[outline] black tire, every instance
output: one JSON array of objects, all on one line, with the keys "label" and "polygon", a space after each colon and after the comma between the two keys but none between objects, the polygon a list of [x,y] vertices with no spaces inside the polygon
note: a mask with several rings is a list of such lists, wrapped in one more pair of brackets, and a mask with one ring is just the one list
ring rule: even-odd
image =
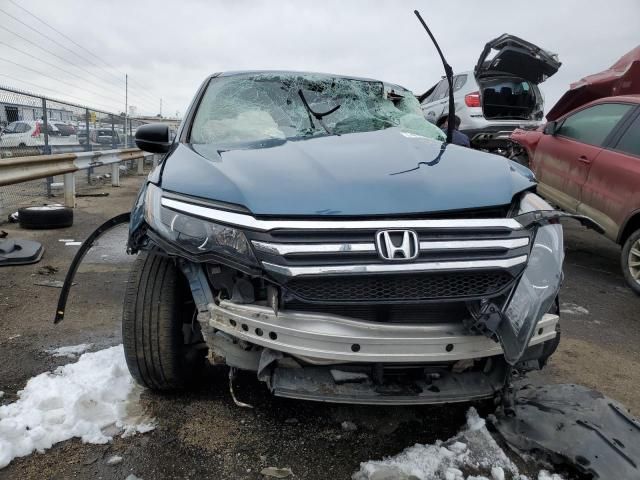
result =
[{"label": "black tire", "polygon": [[[126,290],[123,311],[122,333],[125,357],[130,373],[139,384],[156,391],[165,391],[182,389],[192,386],[201,373],[207,352],[197,321],[194,316],[195,309],[187,281],[171,259],[151,253],[141,252],[133,264]],[[191,339],[185,339],[185,331],[190,333]]]},{"label": "black tire", "polygon": [[23,207],[18,210],[18,220],[21,227],[27,229],[49,229],[66,228],[73,225],[73,209],[62,206],[45,206],[37,207]]},{"label": "black tire", "polygon": [[628,237],[623,246],[621,254],[621,265],[624,277],[628,285],[636,294],[640,295],[640,264],[637,262],[640,262],[640,229],[637,229]]}]

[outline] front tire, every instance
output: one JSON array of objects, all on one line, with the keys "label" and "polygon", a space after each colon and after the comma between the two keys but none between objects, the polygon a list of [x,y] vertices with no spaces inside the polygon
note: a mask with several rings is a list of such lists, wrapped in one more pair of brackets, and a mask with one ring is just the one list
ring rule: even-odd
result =
[{"label": "front tire", "polygon": [[640,229],[637,229],[628,237],[623,246],[621,256],[621,265],[625,279],[630,287],[636,294],[640,295]]},{"label": "front tire", "polygon": [[132,266],[124,300],[122,331],[125,357],[130,373],[139,384],[156,391],[166,391],[186,388],[194,384],[204,366],[207,350],[197,321],[195,317],[196,311],[186,279],[178,269],[173,260],[153,253],[141,252]]}]

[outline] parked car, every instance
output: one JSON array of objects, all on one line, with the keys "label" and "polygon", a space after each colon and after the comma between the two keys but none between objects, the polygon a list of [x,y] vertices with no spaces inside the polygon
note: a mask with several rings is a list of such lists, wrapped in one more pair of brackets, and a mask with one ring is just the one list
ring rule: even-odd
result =
[{"label": "parked car", "polygon": [[95,128],[90,128],[88,136],[89,138],[87,141],[87,129],[82,127],[77,130],[77,139],[79,144],[84,145],[88,143],[96,143],[97,134]]},{"label": "parked car", "polygon": [[5,147],[16,147],[39,146],[44,144],[42,129],[42,124],[37,121],[16,121],[8,124],[4,129],[0,135],[0,146]]},{"label": "parked car", "polygon": [[575,82],[547,114],[548,123],[534,132],[515,130],[511,138],[527,150],[531,166],[539,181],[538,191],[542,196],[566,210],[591,216],[603,226],[606,236],[622,246],[621,263],[623,273],[628,284],[636,293],[640,294],[640,45],[622,57],[608,69]]},{"label": "parked car", "polygon": [[[453,85],[456,115],[461,119],[460,130],[469,136],[472,147],[491,151],[516,157],[520,152],[510,152],[511,144],[509,137],[515,128],[537,128],[543,119],[544,101],[538,85],[557,72],[561,65],[556,54],[548,52],[535,45],[510,34],[505,34],[487,43],[478,60],[474,70],[459,73],[454,76]],[[448,111],[448,81],[444,78],[419,97],[426,118],[436,124]]]},{"label": "parked car", "polygon": [[[278,396],[337,402],[399,404],[459,402],[500,396],[514,367],[521,371],[542,367],[558,345],[558,292],[562,276],[562,231],[557,212],[533,192],[537,186],[530,171],[506,158],[444,143],[443,133],[424,118],[414,94],[402,87],[368,79],[295,72],[237,72],[210,76],[198,91],[174,140],[166,124],[143,125],[136,132],[136,145],[145,151],[164,154],[163,161],[149,176],[130,215],[119,215],[92,234],[88,246],[108,227],[130,219],[128,252],[138,254],[127,287],[123,318],[123,341],[128,368],[139,383],[157,391],[182,388],[195,383],[207,355],[229,365],[231,382],[237,369],[252,371]],[[65,297],[61,298],[55,321],[63,319]],[[68,275],[62,292],[67,292],[74,275]]]},{"label": "parked car", "polygon": [[120,142],[120,137],[117,131],[107,128],[109,129],[97,129],[96,132],[96,140],[95,138],[96,143],[103,145],[118,145]]},{"label": "parked car", "polygon": [[72,125],[64,123],[58,122],[51,122],[51,124],[55,126],[58,130],[60,135],[65,137],[68,136],[75,135],[76,133],[76,128]]},{"label": "parked car", "polygon": [[628,284],[636,293],[640,294],[640,95],[608,97],[587,104],[549,123],[543,129],[533,132],[515,131],[512,138],[527,149],[533,170],[539,183],[538,190],[543,197],[567,211],[589,215],[603,226],[606,236],[622,246],[621,261],[623,273]]}]

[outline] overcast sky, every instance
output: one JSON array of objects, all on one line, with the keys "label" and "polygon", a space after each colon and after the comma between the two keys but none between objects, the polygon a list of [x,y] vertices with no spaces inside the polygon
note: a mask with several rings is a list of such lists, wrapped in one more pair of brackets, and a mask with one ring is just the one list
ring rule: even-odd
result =
[{"label": "overcast sky", "polygon": [[[0,85],[7,85],[116,112],[124,111],[124,72],[130,75],[129,103],[145,114],[157,114],[162,96],[164,115],[183,113],[201,81],[215,71],[247,69],[292,69],[365,76],[397,83],[420,93],[440,79],[443,70],[433,46],[412,12],[418,8],[434,33],[455,72],[472,69],[485,43],[505,32],[514,34],[558,54],[563,64],[559,72],[541,86],[548,110],[572,81],[610,66],[622,55],[639,44],[640,1],[636,0],[611,0],[605,3],[561,0],[528,2],[511,1],[333,1],[221,1],[175,1],[0,0]],[[86,49],[81,48],[19,8],[19,4]]]}]

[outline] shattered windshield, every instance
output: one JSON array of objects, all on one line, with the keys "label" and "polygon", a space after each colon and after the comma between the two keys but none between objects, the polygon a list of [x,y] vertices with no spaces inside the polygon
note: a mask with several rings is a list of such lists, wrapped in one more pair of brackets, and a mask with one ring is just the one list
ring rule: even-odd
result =
[{"label": "shattered windshield", "polygon": [[395,127],[405,133],[444,141],[444,133],[424,118],[418,101],[411,92],[401,87],[387,85],[382,82],[314,74],[278,73],[261,73],[257,74],[243,74],[214,78],[207,88],[193,122],[190,142],[197,144],[242,144],[277,139],[281,140],[298,139],[329,134],[338,135],[379,130]]}]

